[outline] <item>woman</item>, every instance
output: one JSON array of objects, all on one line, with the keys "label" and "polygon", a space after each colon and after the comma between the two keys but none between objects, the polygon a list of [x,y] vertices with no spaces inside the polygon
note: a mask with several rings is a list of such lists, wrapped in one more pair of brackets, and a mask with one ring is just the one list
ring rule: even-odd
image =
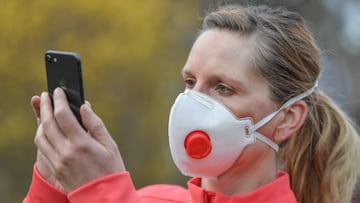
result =
[{"label": "woman", "polygon": [[88,132],[78,125],[67,104],[65,95],[61,89],[54,90],[54,112],[47,93],[32,98],[32,104],[39,122],[35,140],[39,150],[31,187],[24,203],[41,202],[70,203],[85,202],[150,202],[154,203],[167,202],[298,202],[313,203],[350,202],[360,163],[359,137],[346,116],[317,86],[320,71],[320,52],[307,28],[303,19],[298,14],[280,9],[272,9],[264,6],[254,7],[226,6],[208,14],[204,20],[203,28],[193,46],[182,72],[187,89],[178,96],[171,110],[169,124],[170,149],[176,165],[183,174],[194,177],[188,183],[188,189],[171,185],[152,185],[135,191],[130,176],[126,171],[117,147],[101,121],[85,103],[80,109],[83,122]]}]

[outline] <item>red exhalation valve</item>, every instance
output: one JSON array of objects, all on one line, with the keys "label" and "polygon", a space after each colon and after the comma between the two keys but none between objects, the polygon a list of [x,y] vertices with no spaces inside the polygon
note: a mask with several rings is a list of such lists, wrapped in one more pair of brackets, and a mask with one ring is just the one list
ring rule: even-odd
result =
[{"label": "red exhalation valve", "polygon": [[190,133],[186,136],[185,143],[185,148],[187,153],[191,158],[198,159],[202,159],[208,156],[212,149],[212,147],[209,136],[205,132],[201,131],[194,131]]}]

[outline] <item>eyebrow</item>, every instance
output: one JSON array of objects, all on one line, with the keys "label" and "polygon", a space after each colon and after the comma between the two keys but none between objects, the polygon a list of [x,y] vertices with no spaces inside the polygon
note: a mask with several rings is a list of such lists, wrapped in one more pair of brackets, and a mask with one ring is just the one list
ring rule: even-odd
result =
[{"label": "eyebrow", "polygon": [[190,71],[185,69],[185,67],[183,67],[180,72],[181,75],[187,74],[185,75],[191,75],[191,72]]}]

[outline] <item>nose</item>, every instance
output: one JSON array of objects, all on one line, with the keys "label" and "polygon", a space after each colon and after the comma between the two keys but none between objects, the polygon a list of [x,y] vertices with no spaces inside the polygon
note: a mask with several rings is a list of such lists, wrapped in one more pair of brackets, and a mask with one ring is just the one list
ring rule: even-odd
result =
[{"label": "nose", "polygon": [[208,85],[200,80],[198,80],[195,85],[192,89],[205,94],[209,95],[209,90]]}]

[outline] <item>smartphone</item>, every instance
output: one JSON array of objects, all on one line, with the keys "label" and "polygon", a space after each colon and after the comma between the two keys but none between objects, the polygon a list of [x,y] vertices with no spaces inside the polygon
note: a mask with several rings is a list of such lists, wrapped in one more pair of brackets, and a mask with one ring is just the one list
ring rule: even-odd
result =
[{"label": "smartphone", "polygon": [[57,87],[61,87],[64,91],[67,97],[68,102],[70,107],[72,111],[83,128],[84,126],[81,119],[80,112],[80,107],[84,102],[84,95],[82,75],[82,71],[81,60],[80,55],[74,52],[69,52],[52,50],[48,50],[45,54],[45,60],[48,90],[50,97],[53,103],[53,92]]}]

